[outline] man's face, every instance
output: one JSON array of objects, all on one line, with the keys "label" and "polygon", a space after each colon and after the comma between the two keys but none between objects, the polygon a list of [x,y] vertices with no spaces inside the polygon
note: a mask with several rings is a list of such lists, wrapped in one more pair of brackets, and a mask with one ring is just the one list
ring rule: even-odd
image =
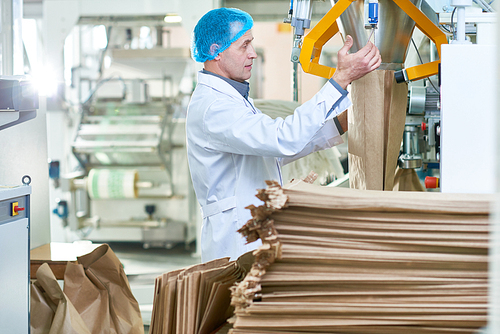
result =
[{"label": "man's face", "polygon": [[251,72],[253,61],[257,56],[257,55],[252,45],[253,36],[251,30],[250,30],[234,42],[224,51],[215,58],[219,58],[219,67],[222,73],[222,75],[230,79],[240,82],[247,80],[251,77]]}]

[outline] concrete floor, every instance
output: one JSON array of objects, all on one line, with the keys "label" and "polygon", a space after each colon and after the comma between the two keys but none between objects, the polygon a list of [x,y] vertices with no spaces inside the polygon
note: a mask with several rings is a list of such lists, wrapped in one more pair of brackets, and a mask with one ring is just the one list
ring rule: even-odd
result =
[{"label": "concrete floor", "polygon": [[150,323],[153,304],[153,298],[155,278],[164,273],[177,269],[187,267],[194,264],[200,263],[200,259],[199,255],[195,254],[196,249],[194,243],[190,244],[188,248],[183,244],[179,244],[170,249],[160,248],[143,249],[142,243],[134,243],[114,242],[109,244],[111,248],[123,264],[132,291],[139,304],[145,328],[147,334]]}]

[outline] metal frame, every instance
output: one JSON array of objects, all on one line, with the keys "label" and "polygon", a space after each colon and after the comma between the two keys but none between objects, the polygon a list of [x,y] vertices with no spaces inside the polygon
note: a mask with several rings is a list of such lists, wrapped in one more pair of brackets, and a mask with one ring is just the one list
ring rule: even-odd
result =
[{"label": "metal frame", "polygon": [[[319,64],[319,60],[322,48],[339,30],[336,21],[340,16],[355,0],[339,0],[308,34],[304,38],[302,49],[300,56],[300,62],[304,71],[327,79],[331,78],[335,72],[335,68]],[[428,18],[413,4],[408,0],[393,0],[395,4],[401,8],[410,18],[414,20],[417,27],[428,37],[435,43],[439,57],[441,57],[441,44],[448,44],[446,35]],[[419,65],[403,70],[407,81],[412,81],[422,79],[437,74],[439,70],[440,59],[429,63]]]}]

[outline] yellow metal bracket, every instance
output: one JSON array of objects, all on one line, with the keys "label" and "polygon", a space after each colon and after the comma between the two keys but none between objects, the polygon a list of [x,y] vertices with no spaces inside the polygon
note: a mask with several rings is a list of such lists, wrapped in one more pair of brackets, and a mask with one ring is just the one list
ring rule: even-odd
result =
[{"label": "yellow metal bracket", "polygon": [[[446,35],[424,14],[412,3],[408,0],[393,0],[415,23],[418,28],[428,37],[434,42],[440,59],[441,57],[441,45],[448,43]],[[406,77],[407,81],[412,81],[422,79],[433,75],[438,74],[440,60],[424,64],[423,64],[406,69]]]},{"label": "yellow metal bracket", "polygon": [[354,0],[339,0],[305,37],[303,43],[299,60],[305,72],[329,79],[333,76],[335,69],[334,68],[319,64],[319,60],[322,48],[339,30],[336,20],[350,5]]},{"label": "yellow metal bracket", "polygon": [[[301,49],[300,60],[304,72],[323,77],[328,79],[332,77],[336,69],[318,63],[322,48],[339,30],[336,21],[340,16],[355,0],[339,0],[304,38],[303,44]],[[393,0],[410,18],[414,20],[417,27],[428,37],[435,43],[440,58],[441,56],[441,44],[447,44],[446,35],[428,18],[413,4],[408,0]],[[423,64],[406,69],[406,81],[412,81],[417,80],[437,74],[440,60]]]}]

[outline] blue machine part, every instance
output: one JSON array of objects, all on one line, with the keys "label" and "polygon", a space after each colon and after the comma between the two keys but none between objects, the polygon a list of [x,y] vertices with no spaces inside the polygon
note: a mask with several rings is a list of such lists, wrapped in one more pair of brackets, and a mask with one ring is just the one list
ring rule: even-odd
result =
[{"label": "blue machine part", "polygon": [[52,212],[60,218],[62,219],[66,219],[68,216],[68,205],[67,201],[62,200],[58,202],[58,205]]},{"label": "blue machine part", "polygon": [[49,163],[49,177],[52,179],[59,179],[60,175],[60,165],[59,161],[55,160],[50,160]]},{"label": "blue machine part", "polygon": [[369,4],[368,21],[372,26],[376,26],[378,23],[378,1],[376,1],[370,0]]}]

